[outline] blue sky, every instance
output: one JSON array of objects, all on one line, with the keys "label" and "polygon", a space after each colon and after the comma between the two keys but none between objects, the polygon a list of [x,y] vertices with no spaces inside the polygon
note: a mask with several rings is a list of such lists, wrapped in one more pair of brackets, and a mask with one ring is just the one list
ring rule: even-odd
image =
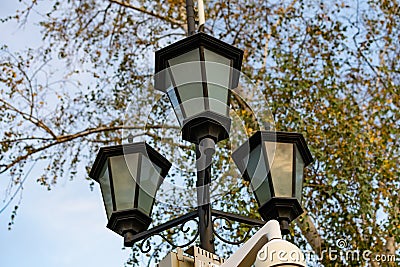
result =
[{"label": "blue sky", "polygon": [[[17,267],[22,266],[39,267],[65,267],[76,266],[95,267],[123,266],[130,253],[129,249],[123,250],[123,239],[105,227],[107,222],[100,192],[97,186],[91,191],[85,178],[81,174],[72,181],[62,180],[49,191],[35,181],[39,177],[42,167],[38,163],[29,174],[23,188],[22,200],[12,230],[8,231],[8,224],[13,207],[19,201],[20,193],[15,199],[0,215],[0,267]],[[31,46],[40,46],[40,34],[38,28],[35,24],[35,14],[24,28],[19,28],[14,23],[0,24],[0,45],[7,44],[12,52],[27,48],[27,44]],[[9,180],[9,175],[5,174],[0,176],[0,210],[4,207],[10,196],[6,191]],[[19,1],[11,0],[2,0],[0,4],[0,19],[16,10]]]}]

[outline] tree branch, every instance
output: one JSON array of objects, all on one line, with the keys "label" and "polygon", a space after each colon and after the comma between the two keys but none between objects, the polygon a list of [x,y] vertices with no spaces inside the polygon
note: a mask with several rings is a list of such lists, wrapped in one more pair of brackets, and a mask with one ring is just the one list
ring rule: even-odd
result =
[{"label": "tree branch", "polygon": [[1,102],[7,107],[17,113],[21,115],[25,120],[29,121],[35,125],[43,129],[48,133],[55,139],[57,138],[56,134],[45,124],[40,120],[32,115],[33,114],[28,114],[20,110],[9,103],[2,99],[0,99],[0,103]]},{"label": "tree branch", "polygon": [[[269,47],[269,43],[272,36],[272,31],[281,25],[283,17],[287,14],[290,9],[292,9],[297,1],[298,0],[293,0],[289,5],[281,14],[278,19],[271,28],[271,31],[265,35],[265,42],[263,54],[263,62],[261,68],[261,70],[265,69],[267,64],[268,53]],[[261,79],[261,78],[258,78],[256,82],[257,87],[259,83]]]},{"label": "tree branch", "polygon": [[[144,126],[116,126],[112,127],[102,126],[104,127],[91,128],[72,134],[60,136],[56,136],[53,142],[40,147],[31,149],[30,151],[23,155],[19,156],[12,161],[8,164],[0,165],[5,169],[0,170],[0,174],[4,173],[14,166],[19,162],[25,160],[32,155],[49,148],[63,143],[71,141],[75,139],[80,138],[96,133],[110,131],[114,131],[126,129],[144,129]],[[175,126],[155,125],[150,127],[156,129],[169,127],[179,129],[179,127]],[[143,135],[148,133],[144,131]]]},{"label": "tree branch", "polygon": [[311,219],[307,214],[308,213],[304,213],[296,220],[296,224],[298,225],[307,241],[310,246],[311,246],[315,253],[320,254],[322,249],[322,245],[323,241],[315,226],[315,225]]},{"label": "tree branch", "polygon": [[184,25],[184,22],[178,20],[172,19],[174,18],[165,17],[147,10],[143,8],[134,6],[128,3],[122,1],[116,0],[109,0],[109,2],[137,11],[162,20],[164,20],[174,25],[181,27]]}]

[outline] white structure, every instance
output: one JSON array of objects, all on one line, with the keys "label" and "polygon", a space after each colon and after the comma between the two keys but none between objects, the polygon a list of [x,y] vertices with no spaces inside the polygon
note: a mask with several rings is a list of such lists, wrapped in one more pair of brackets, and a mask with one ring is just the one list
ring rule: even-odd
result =
[{"label": "white structure", "polygon": [[287,241],[282,239],[279,223],[275,220],[270,220],[258,231],[237,251],[220,266],[223,267],[250,267],[254,262],[256,267],[270,267],[274,266],[289,267],[296,267],[294,266],[306,267],[305,259],[304,255],[297,246]]},{"label": "white structure", "polygon": [[269,221],[258,231],[238,250],[229,258],[225,260],[213,254],[196,247],[189,249],[188,253],[194,257],[184,256],[182,250],[178,249],[177,253],[172,252],[158,264],[158,267],[245,267],[249,267],[255,264],[255,267],[271,267],[275,266],[286,267],[306,267],[305,259],[304,255],[298,247],[291,243],[282,239],[279,223],[275,220]]}]

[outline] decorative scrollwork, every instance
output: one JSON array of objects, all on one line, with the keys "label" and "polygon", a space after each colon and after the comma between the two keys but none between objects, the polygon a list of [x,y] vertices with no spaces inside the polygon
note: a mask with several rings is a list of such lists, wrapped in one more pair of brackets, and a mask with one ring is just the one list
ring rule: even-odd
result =
[{"label": "decorative scrollwork", "polygon": [[141,252],[143,253],[147,253],[152,249],[151,244],[149,240],[151,236],[150,237],[142,241],[138,246]]},{"label": "decorative scrollwork", "polygon": [[[220,234],[218,233],[216,225],[217,225],[216,221],[219,220],[223,220],[224,224],[221,228],[226,231],[229,231],[229,233],[234,233],[236,229],[233,225],[235,222],[240,224],[244,224],[252,227],[256,227],[259,228],[259,226],[257,225],[236,222],[236,221],[229,218],[223,215],[215,215],[212,221],[213,223],[213,232],[216,237],[223,242],[228,244],[235,245],[239,245],[245,242],[248,238],[250,234],[252,229],[251,229],[244,234],[240,239],[235,241],[229,240],[225,238]],[[240,237],[236,237],[236,239],[238,238]],[[231,234],[229,235],[232,236]]]},{"label": "decorative scrollwork", "polygon": [[[142,253],[148,253],[152,248],[150,240],[153,237],[158,236],[160,237],[172,247],[174,248],[181,247],[186,247],[193,243],[198,238],[199,234],[198,227],[199,223],[197,219],[191,219],[187,221],[186,221],[179,226],[179,230],[171,234],[173,235],[177,234],[180,232],[184,234],[188,234],[191,230],[194,231],[194,236],[191,238],[186,242],[182,244],[176,244],[169,238],[164,234],[160,233],[154,233],[148,236],[141,242],[137,245]],[[188,224],[190,222],[196,222],[196,226],[194,227]]]}]

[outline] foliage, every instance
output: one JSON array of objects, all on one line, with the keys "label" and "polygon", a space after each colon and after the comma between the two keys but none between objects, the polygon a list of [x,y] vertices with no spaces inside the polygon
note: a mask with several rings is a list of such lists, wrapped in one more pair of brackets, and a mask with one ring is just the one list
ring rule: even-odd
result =
[{"label": "foliage", "polygon": [[[299,131],[305,135],[316,161],[307,171],[304,193],[304,206],[308,213],[299,220],[293,235],[294,241],[310,247],[318,253],[325,248],[334,247],[337,237],[349,239],[350,248],[390,254],[399,253],[400,233],[399,111],[400,101],[400,8],[397,1],[323,1],[301,0],[263,1],[235,1],[206,0],[207,18],[205,32],[245,50],[243,72],[261,89],[274,117],[277,130]],[[13,185],[18,187],[32,162],[43,160],[47,165],[37,182],[49,188],[64,176],[74,178],[82,166],[91,166],[95,152],[102,145],[120,143],[125,129],[150,139],[154,144],[178,144],[178,152],[172,151],[172,145],[164,148],[163,153],[184,153],[185,157],[195,157],[189,145],[180,141],[176,127],[161,127],[158,123],[168,121],[159,107],[154,107],[154,119],[148,117],[148,106],[153,107],[154,92],[147,89],[153,70],[153,52],[185,36],[185,16],[184,1],[123,1],[117,0],[45,1],[45,6],[40,2],[33,0],[2,22],[7,23],[12,20],[24,25],[28,23],[32,12],[41,13],[42,47],[13,53],[6,47],[2,47],[0,57],[0,137],[0,173],[7,173]],[[230,192],[220,195],[215,205],[224,210],[256,216],[256,206],[247,189],[247,184],[238,179],[238,173],[229,169],[229,144],[224,143],[220,147],[214,170],[215,177],[235,182],[218,192]],[[169,204],[166,208],[161,205],[155,212],[156,223],[176,214]],[[348,265],[361,266],[357,261],[332,262],[326,257],[319,262],[324,266]],[[176,171],[173,175],[184,177],[189,186],[193,186],[193,175],[189,172],[183,174]],[[169,138],[157,139],[160,130]],[[220,246],[221,251],[231,248]]]}]

